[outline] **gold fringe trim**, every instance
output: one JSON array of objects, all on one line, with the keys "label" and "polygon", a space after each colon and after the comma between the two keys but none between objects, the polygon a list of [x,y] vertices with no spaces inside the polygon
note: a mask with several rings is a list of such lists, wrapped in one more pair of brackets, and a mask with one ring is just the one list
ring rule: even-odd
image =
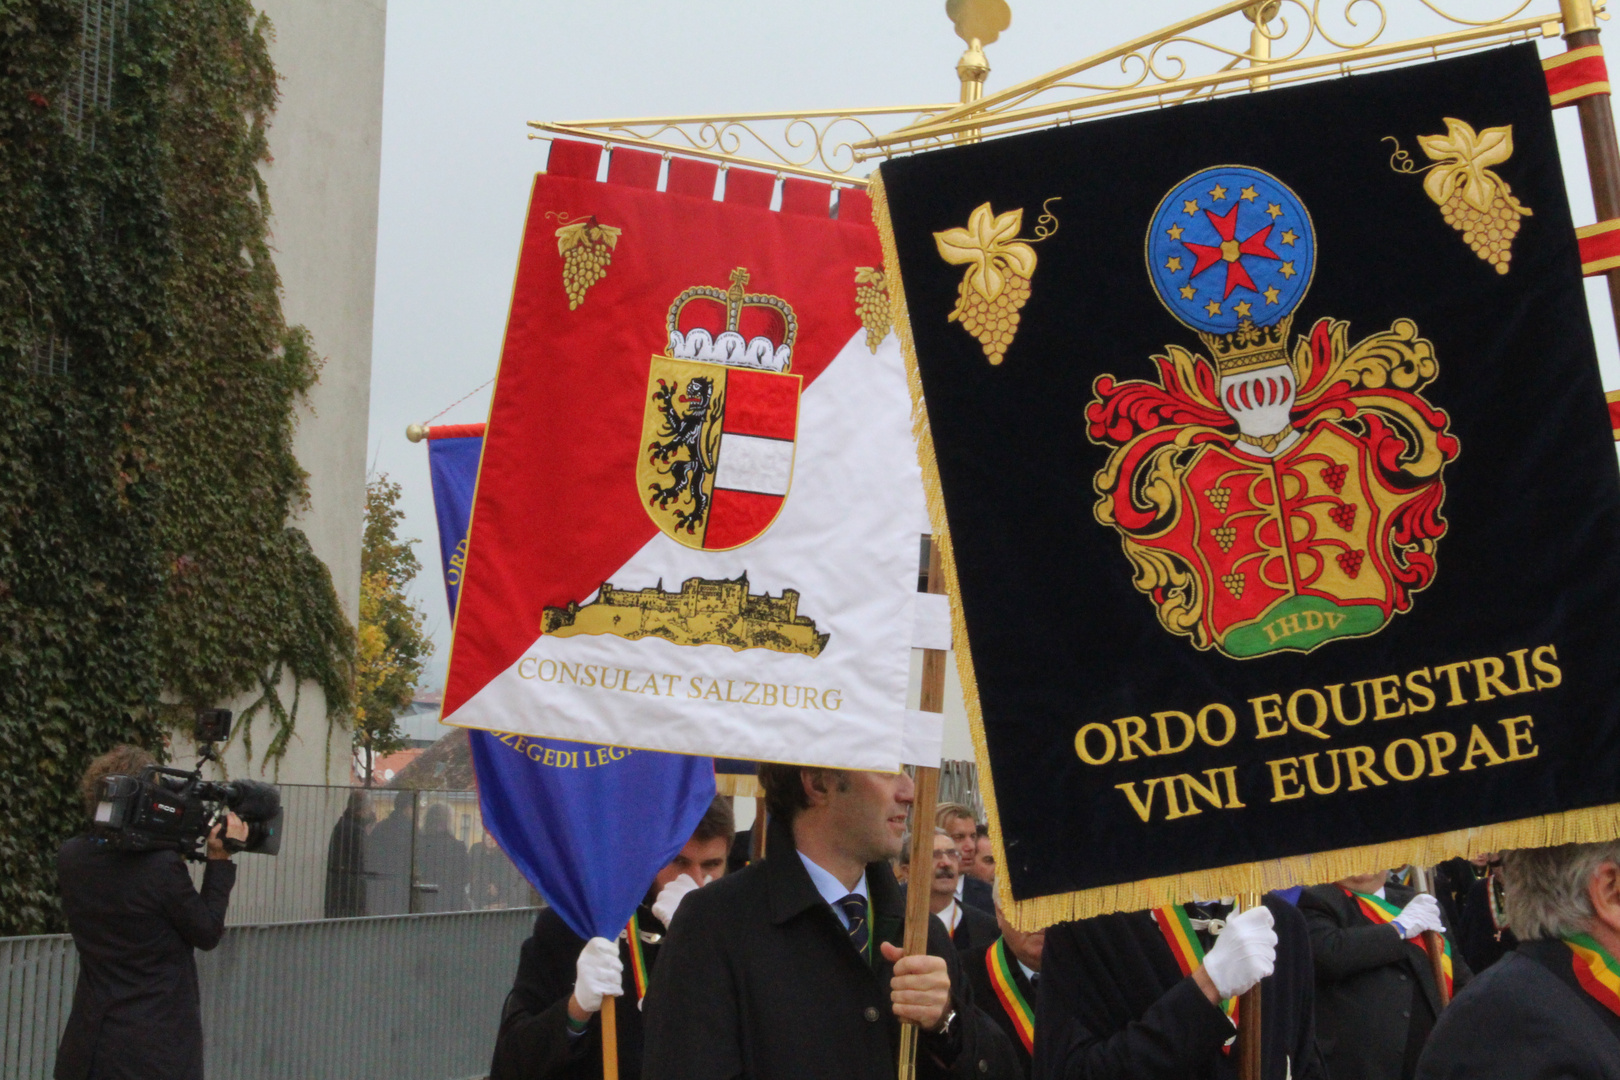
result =
[{"label": "gold fringe trim", "polygon": [[[999,808],[984,733],[983,718],[966,623],[959,599],[960,592],[935,452],[928,419],[903,278],[880,166],[869,179],[868,191],[883,253],[891,307],[891,324],[899,339],[905,361],[912,406],[912,425],[923,482],[925,500],[935,542],[939,548],[951,615],[953,647],[978,771],[979,785],[998,867],[1009,866],[999,825]],[[995,886],[998,905],[1018,927],[1023,925],[1022,908],[1037,901],[1016,902],[1011,895],[1008,874],[997,874]]]},{"label": "gold fringe trim", "polygon": [[[1374,869],[1404,865],[1433,865],[1448,858],[1502,850],[1620,839],[1620,803],[1430,835],[1261,862],[1247,863],[1022,900],[1012,898],[1008,873],[996,875],[997,904],[1016,927],[1030,932],[1057,923],[1120,911],[1135,911],[1182,902],[1195,896],[1242,896],[1298,885],[1326,883]],[[887,271],[893,325],[902,346],[913,407],[912,419],[930,521],[940,550],[950,604],[956,659],[991,837],[999,867],[1009,867],[1000,826],[994,778],[987,751],[982,712],[967,629],[959,600],[958,581],[933,442],[928,420],[901,268],[880,168],[871,178],[869,189]]]},{"label": "gold fringe trim", "polygon": [[763,798],[764,792],[755,774],[739,774],[717,773],[715,777],[717,794],[734,797]]}]

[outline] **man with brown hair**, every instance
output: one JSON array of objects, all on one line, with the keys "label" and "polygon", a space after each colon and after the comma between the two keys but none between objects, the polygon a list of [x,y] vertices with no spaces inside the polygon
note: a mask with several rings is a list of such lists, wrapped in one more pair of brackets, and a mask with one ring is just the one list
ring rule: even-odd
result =
[{"label": "man with brown hair", "polygon": [[[59,1080],[202,1080],[203,1048],[198,984],[193,949],[211,950],[220,940],[235,872],[217,824],[207,840],[207,862],[200,893],[194,889],[181,854],[175,850],[122,851],[95,835],[80,835],[64,843],[57,856],[62,905],[78,951],[79,973],[72,1008],[58,1052],[54,1075]],[[115,775],[137,776],[155,760],[143,749],[122,744],[92,761],[82,777],[81,789],[87,816],[93,819],[103,778]],[[230,813],[222,829],[230,839],[246,840],[247,827]]]},{"label": "man with brown hair", "polygon": [[986,882],[965,872],[977,857],[979,828],[974,812],[962,803],[944,802],[936,808],[935,825],[946,832],[957,845],[960,853],[960,867],[965,871],[957,878],[956,901],[975,908],[988,915],[994,916],[994,895],[992,887]]},{"label": "man with brown hair", "polygon": [[921,1028],[918,1076],[987,1076],[990,1066],[981,1051],[1004,1036],[975,1008],[944,927],[930,917],[928,955],[909,956],[900,947],[905,908],[888,860],[898,853],[914,789],[909,775],[768,764],[759,770],[770,820],[766,857],[689,899],[669,936],[646,1001],[645,1080],[711,1080],[822,1077],[889,1079],[895,1076],[901,1021]]},{"label": "man with brown hair", "polygon": [[639,981],[655,969],[668,928],[688,894],[724,876],[735,824],[730,797],[716,796],[683,849],[657,874],[634,918],[637,941],[629,941],[628,929],[616,943],[597,938],[588,942],[572,932],[555,910],[548,908],[538,916],[532,935],[522,946],[516,980],[504,1006],[491,1072],[492,1080],[601,1080],[602,1050],[599,1014],[604,997],[627,996],[624,1005],[616,1010],[620,1074],[628,1079],[641,1076],[643,1026],[640,999],[645,987]]}]

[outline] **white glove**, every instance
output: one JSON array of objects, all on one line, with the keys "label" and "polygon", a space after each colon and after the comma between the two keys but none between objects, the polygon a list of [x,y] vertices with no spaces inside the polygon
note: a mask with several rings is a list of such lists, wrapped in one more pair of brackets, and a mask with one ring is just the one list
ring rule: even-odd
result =
[{"label": "white glove", "polygon": [[616,943],[602,937],[594,937],[587,942],[576,961],[576,978],[573,995],[583,1010],[590,1013],[599,1012],[604,996],[621,996],[623,992],[623,967]]},{"label": "white glove", "polygon": [[1271,912],[1261,905],[1230,917],[1204,961],[1204,969],[1222,998],[1236,997],[1249,990],[1262,979],[1273,973],[1278,941]]},{"label": "white glove", "polygon": [[685,897],[691,892],[701,887],[690,875],[683,873],[662,888],[654,902],[651,909],[654,915],[665,927],[669,928],[677,909]]},{"label": "white glove", "polygon": [[1436,898],[1428,894],[1419,894],[1413,898],[1393,921],[1403,933],[1403,937],[1407,939],[1418,938],[1424,931],[1431,930],[1444,932],[1440,909]]}]

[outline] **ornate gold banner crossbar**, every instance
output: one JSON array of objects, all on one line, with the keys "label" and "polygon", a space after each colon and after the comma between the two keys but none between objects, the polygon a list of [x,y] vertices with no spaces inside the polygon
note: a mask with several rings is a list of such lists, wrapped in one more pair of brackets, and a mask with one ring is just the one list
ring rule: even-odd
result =
[{"label": "ornate gold banner crossbar", "polygon": [[856,141],[876,138],[888,118],[908,118],[911,123],[921,123],[951,106],[935,105],[723,115],[705,115],[529,123],[529,127],[546,134],[529,136],[538,139],[556,136],[595,141],[703,159],[865,188],[865,176],[850,175],[858,161],[852,148]]},{"label": "ornate gold banner crossbar", "polygon": [[[1431,0],[1412,2],[1451,26],[1444,32],[1397,41],[1382,40],[1389,21],[1384,0],[1231,0],[1223,5],[1008,88],[854,145],[853,151],[860,161],[928,148],[970,134],[1003,135],[1145,108],[1156,108],[1237,92],[1421,61],[1514,41],[1594,30],[1596,17],[1606,18],[1603,2],[1554,4],[1517,0],[1506,12],[1489,19],[1471,19],[1453,13]],[[1191,35],[1229,27],[1236,18],[1247,21],[1248,47],[1242,48]],[[1203,63],[1214,70],[1194,71]]]}]

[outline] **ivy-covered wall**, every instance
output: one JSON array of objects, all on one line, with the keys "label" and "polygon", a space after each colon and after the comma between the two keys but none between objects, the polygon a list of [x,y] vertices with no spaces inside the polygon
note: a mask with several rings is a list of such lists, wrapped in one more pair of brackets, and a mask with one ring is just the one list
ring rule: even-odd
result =
[{"label": "ivy-covered wall", "polygon": [[277,89],[263,22],[246,0],[13,0],[0,4],[0,935],[60,930],[52,864],[58,843],[85,826],[75,781],[90,757],[121,741],[154,747],[195,708],[256,690],[260,756],[283,751],[295,717],[272,691],[284,671],[322,686],[331,716],[342,722],[351,704],[353,638],[327,570],[289,519],[304,499],[304,475],[290,449],[299,401],[320,373],[316,342],[283,321],[266,229],[269,199],[258,172]]}]

